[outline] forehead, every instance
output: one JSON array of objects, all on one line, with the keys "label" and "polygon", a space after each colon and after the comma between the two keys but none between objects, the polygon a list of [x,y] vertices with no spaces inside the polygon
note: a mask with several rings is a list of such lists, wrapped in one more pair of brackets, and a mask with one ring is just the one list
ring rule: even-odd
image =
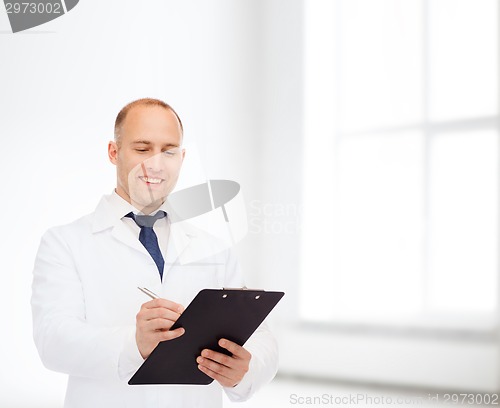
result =
[{"label": "forehead", "polygon": [[137,106],[130,109],[126,116],[121,128],[121,135],[122,141],[127,141],[132,142],[136,139],[147,140],[153,143],[174,143],[179,144],[182,137],[182,133],[179,122],[176,116],[171,110],[156,106]]}]

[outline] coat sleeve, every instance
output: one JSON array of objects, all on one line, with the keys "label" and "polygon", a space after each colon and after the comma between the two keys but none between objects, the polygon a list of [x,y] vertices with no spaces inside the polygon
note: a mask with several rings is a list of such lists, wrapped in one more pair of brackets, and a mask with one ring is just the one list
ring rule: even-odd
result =
[{"label": "coat sleeve", "polygon": [[[265,321],[264,321],[244,345],[244,348],[252,354],[248,371],[241,382],[236,387],[224,387],[224,391],[230,400],[236,402],[246,401],[263,386],[270,382],[276,374],[278,369],[278,346],[276,340]],[[227,262],[226,277],[226,281],[225,285],[229,287],[240,287],[244,286],[241,272],[235,256],[233,252],[229,251]]]},{"label": "coat sleeve", "polygon": [[34,340],[43,364],[49,369],[75,376],[97,379],[119,379],[119,369],[130,371],[130,366],[137,367],[140,363],[140,356],[132,343],[136,327],[97,327],[86,322],[84,293],[76,265],[61,228],[55,228],[46,232],[42,238],[34,265],[31,304],[32,308]]}]

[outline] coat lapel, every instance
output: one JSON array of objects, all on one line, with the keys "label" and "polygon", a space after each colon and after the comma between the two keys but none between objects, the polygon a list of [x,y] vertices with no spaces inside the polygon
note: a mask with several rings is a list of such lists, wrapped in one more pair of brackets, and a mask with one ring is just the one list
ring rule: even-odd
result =
[{"label": "coat lapel", "polygon": [[113,210],[111,205],[108,201],[106,196],[104,196],[99,203],[95,211],[92,226],[92,232],[97,233],[111,228],[111,235],[116,239],[127,246],[144,254],[149,255],[146,249],[137,238],[116,214]]},{"label": "coat lapel", "polygon": [[191,242],[194,237],[193,232],[188,230],[181,225],[181,223],[171,223],[170,226],[170,233],[168,241],[167,252],[165,259],[164,274],[170,270],[173,265],[178,264],[183,264],[182,260],[182,256]]},{"label": "coat lapel", "polygon": [[111,235],[116,239],[133,249],[137,250],[149,256],[148,252],[141,242],[139,240],[126,225],[122,222],[116,224],[111,231]]}]

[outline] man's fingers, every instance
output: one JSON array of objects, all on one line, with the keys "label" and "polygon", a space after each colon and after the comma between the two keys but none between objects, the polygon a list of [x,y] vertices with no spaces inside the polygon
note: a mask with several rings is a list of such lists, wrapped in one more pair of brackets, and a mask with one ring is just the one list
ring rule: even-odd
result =
[{"label": "man's fingers", "polygon": [[238,384],[238,381],[236,381],[220,373],[221,372],[214,371],[202,364],[198,364],[198,369],[204,373],[211,378],[219,382],[222,386],[227,387],[233,387]]},{"label": "man's fingers", "polygon": [[141,322],[139,326],[143,331],[147,332],[162,331],[169,330],[172,326],[174,323],[173,321],[162,319],[154,319],[150,320]]},{"label": "man's fingers", "polygon": [[160,318],[175,321],[180,317],[180,314],[171,310],[163,308],[155,308],[153,309],[141,309],[137,316],[138,320],[150,320]]},{"label": "man's fingers", "polygon": [[184,311],[184,307],[182,305],[172,301],[168,300],[169,299],[157,298],[159,299],[154,299],[150,301],[143,304],[141,308],[150,309],[159,308],[163,308],[168,309],[180,314]]},{"label": "man's fingers", "polygon": [[183,328],[178,328],[174,330],[163,331],[165,332],[160,332],[161,341],[167,340],[171,340],[181,336],[185,333],[185,329]]},{"label": "man's fingers", "polygon": [[[180,314],[183,310],[182,305],[176,303],[165,299],[155,299],[142,305],[140,310],[136,316],[137,325],[141,327],[146,326],[148,321],[156,321],[157,319],[161,319],[165,320],[164,325],[157,326],[158,329],[168,329],[180,316]],[[159,324],[157,321],[155,325]]]},{"label": "man's fingers", "polygon": [[231,356],[213,350],[207,349],[202,350],[201,355],[197,357],[196,361],[199,369],[210,377],[216,380],[222,385],[228,387],[232,387],[239,383],[249,370],[249,363],[251,359],[251,354],[245,349],[237,344],[226,339],[221,339],[218,344],[232,353]]},{"label": "man's fingers", "polygon": [[229,356],[222,353],[216,352],[212,350],[206,349],[204,349],[201,354],[202,358],[211,360],[215,362],[223,365],[227,367],[231,367],[235,364],[233,363],[232,362],[232,357]]},{"label": "man's fingers", "polygon": [[246,359],[250,359],[251,355],[251,353],[243,347],[233,342],[226,339],[220,339],[218,343],[222,347],[226,349],[231,352],[234,357],[239,358]]},{"label": "man's fingers", "polygon": [[172,340],[181,336],[185,333],[185,329],[181,328],[177,328],[177,329],[170,331],[171,330],[163,331],[159,331],[151,333],[150,338],[154,340],[154,342],[151,349],[148,354],[149,356],[149,354],[157,344],[163,341],[165,341]]},{"label": "man's fingers", "polygon": [[184,309],[182,305],[171,301],[167,299],[155,299],[143,304],[136,316],[136,341],[140,353],[143,358],[147,358],[155,347],[162,341],[174,339],[184,334],[184,329],[180,328],[171,331],[170,329],[177,320]]},{"label": "man's fingers", "polygon": [[[229,380],[231,378],[229,378],[231,374],[231,369],[223,365],[217,363],[208,359],[202,357],[198,357],[196,361],[199,365],[200,370],[202,368],[208,369],[210,372],[215,373]],[[217,379],[215,378],[211,375],[212,378]]]},{"label": "man's fingers", "polygon": [[157,343],[166,340],[171,340],[178,337],[182,336],[185,332],[185,328],[178,328],[174,330],[157,331],[151,333],[151,337],[153,337]]}]

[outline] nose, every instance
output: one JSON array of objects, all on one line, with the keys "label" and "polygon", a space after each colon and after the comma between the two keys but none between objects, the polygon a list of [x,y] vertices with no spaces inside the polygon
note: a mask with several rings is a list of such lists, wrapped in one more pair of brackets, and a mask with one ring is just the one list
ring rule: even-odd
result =
[{"label": "nose", "polygon": [[164,160],[162,160],[162,153],[158,153],[146,159],[143,163],[144,166],[148,172],[161,172],[164,168]]}]

